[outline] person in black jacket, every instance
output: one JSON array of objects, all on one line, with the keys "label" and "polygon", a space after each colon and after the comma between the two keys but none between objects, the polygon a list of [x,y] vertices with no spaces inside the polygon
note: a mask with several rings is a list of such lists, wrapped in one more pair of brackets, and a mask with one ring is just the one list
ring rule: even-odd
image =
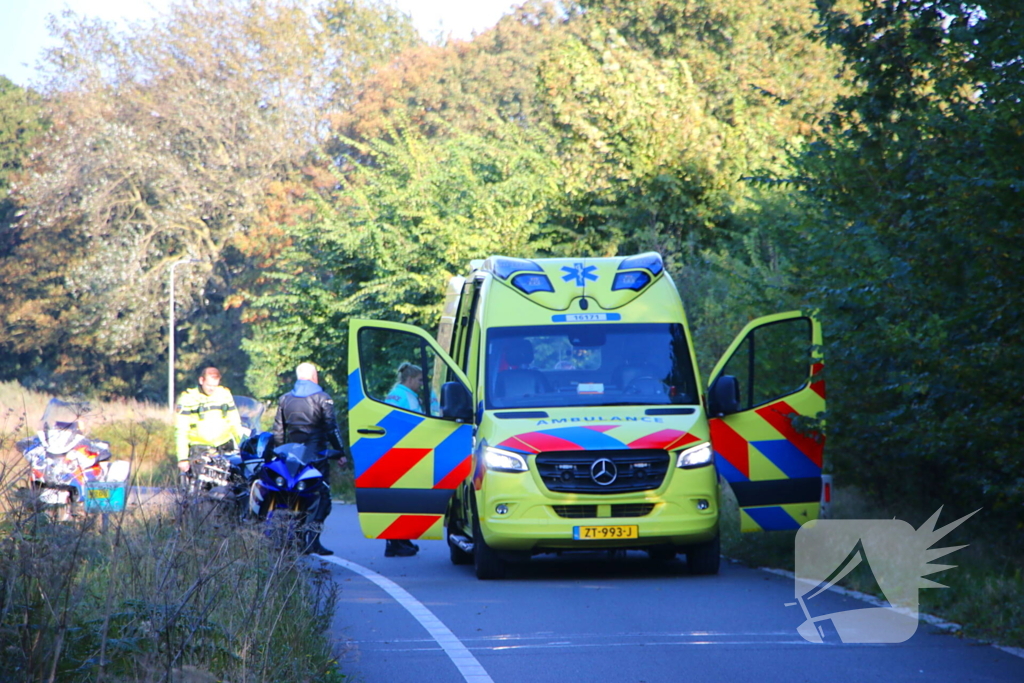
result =
[{"label": "person in black jacket", "polygon": [[[340,457],[343,446],[334,410],[334,401],[318,384],[317,368],[311,363],[305,362],[296,367],[296,380],[293,390],[280,397],[273,427],[274,448],[286,443],[300,443],[319,452],[330,446],[335,449]],[[321,460],[317,467],[323,474],[323,482],[316,508],[311,511],[314,531],[309,536],[305,552],[320,555],[332,555],[332,551],[324,547],[320,541],[320,530],[324,521],[331,511],[331,498],[329,480],[329,461]]]}]

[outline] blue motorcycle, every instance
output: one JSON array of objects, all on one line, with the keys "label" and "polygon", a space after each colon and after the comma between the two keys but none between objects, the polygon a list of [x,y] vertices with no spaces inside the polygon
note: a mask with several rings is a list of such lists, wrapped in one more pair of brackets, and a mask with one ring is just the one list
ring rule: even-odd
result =
[{"label": "blue motorcycle", "polygon": [[298,544],[300,550],[304,549],[319,530],[314,528],[311,519],[320,500],[322,487],[326,486],[323,475],[317,466],[325,466],[325,461],[334,454],[330,451],[318,452],[304,444],[290,443],[280,446],[265,454],[264,463],[251,487],[249,495],[249,511],[251,516],[267,524],[267,533],[280,545]]}]

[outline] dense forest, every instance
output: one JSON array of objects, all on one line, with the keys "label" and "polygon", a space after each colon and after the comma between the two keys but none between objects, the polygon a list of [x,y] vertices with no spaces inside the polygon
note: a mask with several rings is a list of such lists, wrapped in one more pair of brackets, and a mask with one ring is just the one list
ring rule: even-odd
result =
[{"label": "dense forest", "polygon": [[445,281],[473,259],[497,253],[526,257],[661,252],[688,306],[704,372],[748,318],[793,307],[817,310],[825,324],[831,468],[879,498],[968,511],[984,505],[992,523],[1022,528],[1024,465],[1017,446],[1022,436],[1024,285],[1024,6],[1017,0],[590,0],[526,3],[471,41],[424,42],[404,15],[374,0],[176,0],[160,18],[121,29],[68,11],[53,23],[61,45],[45,54],[38,84],[25,90],[0,76],[0,378],[49,392],[160,399],[166,395],[169,279],[173,262],[196,259],[175,269],[177,383],[189,382],[202,363],[219,364],[234,392],[271,398],[284,388],[297,361],[315,360],[327,389],[344,398],[347,319],[366,316],[436,326]]}]

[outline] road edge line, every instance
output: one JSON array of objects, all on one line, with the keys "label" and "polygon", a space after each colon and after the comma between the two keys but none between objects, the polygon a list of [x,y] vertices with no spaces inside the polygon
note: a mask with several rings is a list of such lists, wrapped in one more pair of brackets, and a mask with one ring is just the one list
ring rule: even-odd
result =
[{"label": "road edge line", "polygon": [[[909,610],[896,608],[872,595],[834,585],[829,590],[867,602],[875,606],[884,607],[907,614],[914,614]],[[962,630],[962,625],[947,621],[939,617],[924,613],[916,613],[919,619],[933,626],[950,632]],[[995,648],[1017,657],[1024,658],[1024,649],[1001,645],[995,642],[974,638],[980,642],[984,642]],[[757,567],[762,571],[791,579],[796,580],[795,574],[791,571],[767,567]]]},{"label": "road edge line", "polygon": [[466,647],[442,621],[406,590],[390,579],[370,569],[349,560],[332,556],[319,556],[318,559],[340,566],[367,578],[387,593],[416,619],[445,652],[467,683],[493,683],[491,677]]}]

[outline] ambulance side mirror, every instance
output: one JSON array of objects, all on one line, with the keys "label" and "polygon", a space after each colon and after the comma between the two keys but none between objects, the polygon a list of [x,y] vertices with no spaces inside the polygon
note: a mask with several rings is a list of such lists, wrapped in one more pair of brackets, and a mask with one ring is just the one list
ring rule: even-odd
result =
[{"label": "ambulance side mirror", "polygon": [[711,385],[708,392],[708,409],[709,417],[721,417],[738,412],[740,408],[740,386],[736,377],[729,375],[720,375]]},{"label": "ambulance side mirror", "polygon": [[454,381],[444,383],[441,388],[441,396],[440,401],[442,416],[453,419],[458,422],[465,423],[473,422],[473,415],[472,398],[468,390],[461,382]]}]

